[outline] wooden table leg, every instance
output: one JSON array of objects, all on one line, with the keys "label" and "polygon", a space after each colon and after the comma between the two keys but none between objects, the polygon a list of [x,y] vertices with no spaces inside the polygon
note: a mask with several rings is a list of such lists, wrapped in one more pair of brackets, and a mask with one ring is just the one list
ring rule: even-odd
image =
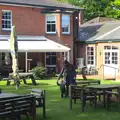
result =
[{"label": "wooden table leg", "polygon": [[105,90],[103,90],[103,100],[104,108],[106,108],[106,103],[105,94]]},{"label": "wooden table leg", "polygon": [[11,84],[9,83],[12,81],[8,80],[7,81],[7,85],[6,83],[7,86]]},{"label": "wooden table leg", "polygon": [[23,79],[24,84],[27,84],[26,79],[25,77],[21,78]]},{"label": "wooden table leg", "polygon": [[33,85],[37,85],[37,84],[34,78],[32,76],[31,79]]}]

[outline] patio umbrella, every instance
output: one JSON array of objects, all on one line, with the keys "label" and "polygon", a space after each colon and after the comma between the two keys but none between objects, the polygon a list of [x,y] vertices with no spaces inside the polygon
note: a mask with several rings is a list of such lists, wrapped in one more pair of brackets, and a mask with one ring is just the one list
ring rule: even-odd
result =
[{"label": "patio umbrella", "polygon": [[13,77],[14,81],[16,85],[16,89],[18,89],[20,84],[19,76],[18,69],[18,45],[17,41],[16,28],[15,26],[12,26],[11,34],[10,39],[10,51],[12,58],[12,63]]}]

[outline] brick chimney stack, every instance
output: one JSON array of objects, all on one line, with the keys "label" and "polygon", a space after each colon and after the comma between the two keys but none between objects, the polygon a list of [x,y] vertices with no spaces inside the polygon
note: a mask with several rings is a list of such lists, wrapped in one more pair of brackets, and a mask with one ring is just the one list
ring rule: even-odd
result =
[{"label": "brick chimney stack", "polygon": [[84,11],[82,9],[79,13],[79,27],[82,23],[83,25],[84,19]]}]

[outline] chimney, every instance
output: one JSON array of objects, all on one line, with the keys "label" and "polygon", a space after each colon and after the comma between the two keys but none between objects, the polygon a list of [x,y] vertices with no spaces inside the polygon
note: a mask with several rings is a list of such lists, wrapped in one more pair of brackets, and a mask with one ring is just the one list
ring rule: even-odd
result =
[{"label": "chimney", "polygon": [[83,25],[84,19],[84,11],[82,9],[79,13],[79,27],[82,23]]}]

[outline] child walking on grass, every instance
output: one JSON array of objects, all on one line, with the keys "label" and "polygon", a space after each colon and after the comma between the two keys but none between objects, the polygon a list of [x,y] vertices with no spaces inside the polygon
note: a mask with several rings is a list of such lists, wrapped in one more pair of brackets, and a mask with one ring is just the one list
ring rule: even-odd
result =
[{"label": "child walking on grass", "polygon": [[65,85],[67,84],[62,80],[64,79],[60,79],[60,84],[57,80],[57,85],[60,86],[61,96],[61,98],[65,97],[66,91]]}]

